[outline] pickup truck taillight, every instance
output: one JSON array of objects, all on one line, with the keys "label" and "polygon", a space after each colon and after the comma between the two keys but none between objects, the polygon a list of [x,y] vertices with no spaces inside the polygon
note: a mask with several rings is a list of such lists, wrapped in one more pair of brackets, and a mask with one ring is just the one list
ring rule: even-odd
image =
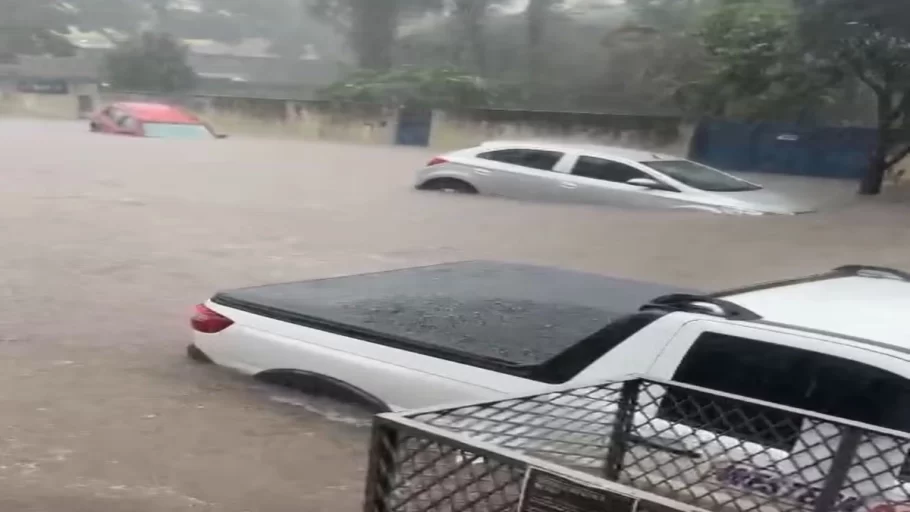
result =
[{"label": "pickup truck taillight", "polygon": [[449,162],[448,161],[448,160],[442,157],[436,157],[432,159],[427,163],[428,168],[429,167]]},{"label": "pickup truck taillight", "polygon": [[214,311],[203,304],[200,304],[195,307],[195,312],[191,319],[191,324],[193,329],[198,332],[208,334],[213,334],[223,331],[235,323],[232,320]]}]

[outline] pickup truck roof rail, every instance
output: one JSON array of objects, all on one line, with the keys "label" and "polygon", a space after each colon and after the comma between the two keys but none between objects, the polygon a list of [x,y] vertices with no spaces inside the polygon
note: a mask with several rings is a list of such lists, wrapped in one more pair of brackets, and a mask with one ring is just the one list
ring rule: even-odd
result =
[{"label": "pickup truck roof rail", "polygon": [[711,315],[733,320],[755,321],[763,319],[760,315],[744,307],[725,300],[707,295],[677,294],[672,294],[653,299],[651,302],[641,307],[641,311],[658,310],[670,312],[687,312]]},{"label": "pickup truck roof rail", "polygon": [[910,282],[910,273],[900,270],[887,267],[862,265],[847,265],[836,268],[833,272],[841,275],[845,274],[855,276],[874,277],[886,278]]},{"label": "pickup truck roof rail", "polygon": [[910,282],[910,273],[900,270],[887,267],[853,264],[838,267],[828,271],[807,276],[755,284],[721,291],[710,294],[710,297],[719,298],[783,287],[842,277],[848,277],[852,276],[898,280]]}]

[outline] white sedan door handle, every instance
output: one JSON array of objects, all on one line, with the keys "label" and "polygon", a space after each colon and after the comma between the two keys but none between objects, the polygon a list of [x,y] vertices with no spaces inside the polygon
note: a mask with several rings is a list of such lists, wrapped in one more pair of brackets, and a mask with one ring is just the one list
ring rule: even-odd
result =
[{"label": "white sedan door handle", "polygon": [[577,184],[569,182],[562,182],[560,186],[563,188],[568,189],[575,189],[579,186]]}]

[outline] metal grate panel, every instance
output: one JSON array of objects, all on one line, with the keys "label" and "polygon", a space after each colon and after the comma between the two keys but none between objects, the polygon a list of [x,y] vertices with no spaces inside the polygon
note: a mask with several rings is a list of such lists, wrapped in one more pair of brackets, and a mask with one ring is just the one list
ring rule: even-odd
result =
[{"label": "metal grate panel", "polygon": [[[689,509],[696,508],[728,512],[910,512],[910,485],[906,484],[910,438],[908,434],[675,383],[637,378],[459,407],[438,408],[380,417],[375,423],[366,511],[517,511],[527,468],[544,467],[553,474],[585,474],[600,486],[612,485],[620,493],[638,493],[650,500],[651,508]],[[656,506],[659,496],[671,500]]]}]

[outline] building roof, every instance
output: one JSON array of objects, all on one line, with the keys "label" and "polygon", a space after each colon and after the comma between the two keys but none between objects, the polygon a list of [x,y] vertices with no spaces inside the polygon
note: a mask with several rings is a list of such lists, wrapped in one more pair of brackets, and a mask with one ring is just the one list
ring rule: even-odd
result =
[{"label": "building roof", "polygon": [[[285,87],[292,90],[309,91],[323,87],[338,79],[342,72],[338,63],[316,60],[300,60],[291,64],[281,59],[209,54],[190,54],[189,63],[202,77],[219,76],[235,78],[235,82],[252,84],[247,94],[256,95],[255,86],[262,84]],[[99,49],[82,49],[79,56],[69,57],[20,56],[18,64],[0,64],[0,77],[18,79],[58,79],[83,82],[96,82],[100,77],[105,56],[109,50]]]},{"label": "building roof", "polygon": [[854,275],[832,273],[828,276],[724,296],[724,299],[749,309],[770,322],[875,341],[899,349],[910,349],[910,330],[906,316],[910,308],[910,280],[869,273]]},{"label": "building roof", "polygon": [[197,124],[201,122],[196,116],[178,107],[170,105],[157,103],[129,102],[116,103],[116,106],[128,112],[138,120],[144,122],[176,123],[183,124]]}]

